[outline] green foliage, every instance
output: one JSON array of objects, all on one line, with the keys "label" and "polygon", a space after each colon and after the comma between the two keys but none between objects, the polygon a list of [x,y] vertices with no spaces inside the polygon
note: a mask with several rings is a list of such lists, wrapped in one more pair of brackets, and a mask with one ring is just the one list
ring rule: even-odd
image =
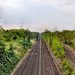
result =
[{"label": "green foliage", "polygon": [[75,49],[75,47],[74,43],[70,43],[69,45]]},{"label": "green foliage", "polygon": [[4,45],[1,41],[0,44],[0,60],[2,60],[5,53],[5,43]]},{"label": "green foliage", "polygon": [[1,42],[4,38],[3,37],[4,30],[0,25],[0,40]]},{"label": "green foliage", "polygon": [[65,31],[59,32],[61,33],[57,35],[64,41],[62,42],[64,42],[69,44],[72,38],[72,34],[71,36],[72,32],[68,30],[63,30]]},{"label": "green foliage", "polygon": [[5,44],[1,43],[0,44],[0,75],[9,75],[11,71],[19,60],[14,53],[13,48],[13,46],[11,44],[9,50],[5,51]]},{"label": "green foliage", "polygon": [[50,44],[50,39],[51,35],[50,37],[51,34],[46,28],[45,32],[42,33],[42,37],[44,40],[45,41],[49,44]]},{"label": "green foliage", "polygon": [[52,43],[51,47],[53,51],[54,55],[56,55],[56,56],[61,58],[64,57],[65,53],[63,48],[63,44],[61,43],[60,42],[57,36],[56,36],[52,38]]},{"label": "green foliage", "polygon": [[25,54],[29,48],[31,47],[32,43],[28,41],[28,36],[25,40],[26,48],[27,50],[24,50],[23,47],[23,42],[24,44],[23,39],[23,35],[30,34],[31,34],[30,30],[26,29],[27,30],[21,29],[17,30],[19,29],[6,30],[6,32],[1,26],[0,28],[0,75],[10,75],[11,72],[15,66],[19,61]]},{"label": "green foliage", "polygon": [[[55,55],[60,58],[62,58],[66,55],[65,54],[63,47],[63,43],[59,41],[59,37],[58,39],[57,34],[60,32],[54,32],[56,33],[51,32],[53,33],[49,32],[46,28],[45,32],[42,33],[42,37],[48,44],[48,46],[49,44],[52,49],[54,54]],[[55,36],[55,34],[56,34],[56,35]]]},{"label": "green foliage", "polygon": [[[23,48],[20,48],[20,51],[19,51],[20,52],[20,55],[15,54],[15,52],[14,52],[14,47],[13,44],[9,44],[9,49],[5,50],[5,44],[1,43],[1,45],[0,45],[0,75],[10,75],[11,72],[13,68],[15,67],[15,66],[18,62],[24,55],[26,51],[26,50],[24,50]],[[28,49],[29,48],[29,46],[32,46],[28,44],[28,42],[26,48]],[[23,47],[23,46],[22,47]],[[21,52],[20,51],[21,51]]]},{"label": "green foliage", "polygon": [[[49,44],[53,51],[54,55],[56,55],[58,57],[63,58],[65,55],[64,48],[63,47],[63,43],[69,44],[71,46],[75,48],[75,31],[63,30],[62,32],[56,31],[51,33],[51,36],[50,35],[50,33],[46,28],[45,32],[42,33],[42,38]],[[71,63],[66,59],[62,62],[62,65],[64,69],[62,70],[66,71],[61,75],[75,75],[75,71],[73,71]],[[50,45],[50,42],[53,42],[52,43],[52,45]],[[50,41],[50,37],[51,39],[51,41]]]},{"label": "green foliage", "polygon": [[68,60],[64,59],[63,63],[62,61],[62,66],[63,66],[65,71],[65,75],[71,75],[72,70],[73,72],[72,66],[70,62]]},{"label": "green foliage", "polygon": [[62,41],[62,42],[67,44],[75,48],[75,30],[72,31],[68,30],[64,30],[61,32],[57,31],[53,33],[58,36],[60,41]]},{"label": "green foliage", "polygon": [[72,75],[75,75],[75,71],[74,72],[73,70]]},{"label": "green foliage", "polygon": [[[29,41],[27,36],[25,39],[25,46],[27,50],[28,49],[31,47],[32,43],[30,42]],[[22,45],[24,45],[24,40],[23,42],[24,39],[22,38],[18,39],[15,41]]]},{"label": "green foliage", "polygon": [[[54,34],[59,35],[58,36],[64,43],[68,44],[73,43],[75,46],[75,31],[64,30],[61,32],[54,32]],[[56,33],[57,33],[58,34],[56,34]]]},{"label": "green foliage", "polygon": [[13,46],[14,45],[10,44],[10,49],[8,49],[8,53],[9,57],[15,56],[14,55],[14,51]]},{"label": "green foliage", "polygon": [[75,45],[75,37],[72,41],[73,45]]}]

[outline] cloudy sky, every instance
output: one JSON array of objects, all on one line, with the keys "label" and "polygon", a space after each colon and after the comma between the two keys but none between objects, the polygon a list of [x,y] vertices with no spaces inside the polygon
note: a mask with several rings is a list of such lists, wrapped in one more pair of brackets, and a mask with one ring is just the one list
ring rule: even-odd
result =
[{"label": "cloudy sky", "polygon": [[56,29],[59,30],[67,29],[71,30],[75,29],[75,0],[0,0],[0,24],[3,28],[8,29],[12,29],[17,28],[19,29],[22,22],[23,28],[27,29],[25,28],[29,28],[32,31],[36,31],[41,32],[45,30],[46,29],[48,29],[52,31]]}]

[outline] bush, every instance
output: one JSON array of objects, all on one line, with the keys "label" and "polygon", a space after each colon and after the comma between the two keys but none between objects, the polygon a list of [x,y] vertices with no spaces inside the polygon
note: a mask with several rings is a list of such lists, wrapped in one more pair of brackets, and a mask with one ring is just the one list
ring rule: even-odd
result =
[{"label": "bush", "polygon": [[70,62],[69,61],[65,59],[62,63],[62,65],[64,68],[66,75],[70,75],[72,70],[72,66]]},{"label": "bush", "polygon": [[75,75],[75,71],[74,72],[73,70],[72,75]]},{"label": "bush", "polygon": [[0,60],[2,60],[4,56],[5,52],[5,43],[4,45],[1,41],[0,43]]},{"label": "bush", "polygon": [[1,41],[0,43],[0,75],[10,75],[11,70],[12,70],[19,60],[16,56],[13,49],[13,45],[11,43],[9,49],[7,50],[5,50],[5,43],[4,45]]},{"label": "bush", "polygon": [[[10,75],[10,74],[12,70],[18,62],[24,55],[27,51],[28,50],[24,50],[23,47],[24,42],[23,41],[23,35],[32,33],[28,30],[18,29],[20,30],[15,29],[9,30],[5,30],[1,28],[3,27],[0,27],[0,75]],[[26,49],[29,49],[31,47],[32,43],[28,41],[28,38],[26,38],[25,41]],[[14,49],[14,45],[15,47],[18,49]],[[12,43],[12,44],[9,43],[13,42]]]},{"label": "bush", "polygon": [[52,44],[51,47],[53,50],[54,55],[56,55],[56,56],[61,58],[64,57],[65,53],[63,47],[63,43],[60,43],[60,42],[57,36],[54,36],[52,40]]},{"label": "bush", "polygon": [[42,33],[42,37],[44,40],[44,42],[45,40],[52,49],[54,54],[55,55],[60,58],[62,58],[66,55],[65,54],[63,46],[63,43],[59,41],[58,37],[52,32],[52,33],[47,30],[44,30],[46,31]]}]

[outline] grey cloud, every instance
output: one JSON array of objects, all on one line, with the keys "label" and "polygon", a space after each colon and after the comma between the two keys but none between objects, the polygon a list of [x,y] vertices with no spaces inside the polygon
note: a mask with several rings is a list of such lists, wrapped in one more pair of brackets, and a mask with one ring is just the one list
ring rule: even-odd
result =
[{"label": "grey cloud", "polygon": [[12,26],[14,25],[18,26],[16,25],[20,25],[20,23],[24,23],[22,24],[26,27],[28,27],[32,30],[37,31],[41,31],[45,29],[45,28],[52,29],[54,29],[52,28],[56,26],[54,25],[58,25],[59,27],[59,29],[61,29],[65,27],[65,28],[67,27],[69,29],[73,29],[71,28],[70,27],[70,26],[75,24],[75,20],[74,22],[75,16],[73,15],[75,15],[72,11],[72,13],[65,13],[61,8],[61,10],[57,8],[53,7],[50,5],[39,4],[31,3],[25,0],[20,0],[20,7],[18,8],[13,8],[6,6],[2,6],[1,9],[2,15],[1,13],[2,18],[1,22],[3,23],[2,25],[6,27],[8,25]]}]

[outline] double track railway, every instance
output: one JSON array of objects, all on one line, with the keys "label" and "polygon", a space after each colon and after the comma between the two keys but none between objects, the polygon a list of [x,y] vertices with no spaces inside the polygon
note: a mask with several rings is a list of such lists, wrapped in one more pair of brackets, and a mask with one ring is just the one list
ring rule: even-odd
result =
[{"label": "double track railway", "polygon": [[24,62],[23,68],[22,66],[20,70],[19,73],[15,73],[14,75],[60,75],[56,66],[50,53],[48,49],[46,44],[41,37],[39,39],[35,44],[31,50],[30,54],[29,55],[26,59],[25,64]]}]

